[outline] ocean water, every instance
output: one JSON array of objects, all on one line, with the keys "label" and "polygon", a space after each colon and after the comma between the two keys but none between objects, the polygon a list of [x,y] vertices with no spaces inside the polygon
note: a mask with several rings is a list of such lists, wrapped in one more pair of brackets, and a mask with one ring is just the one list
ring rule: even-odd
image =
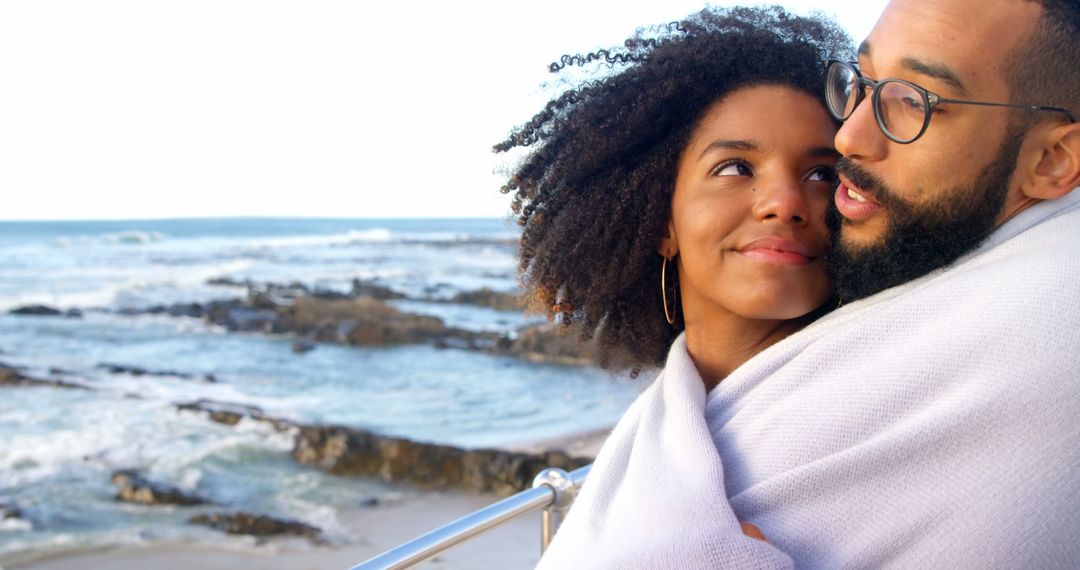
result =
[{"label": "ocean water", "polygon": [[[473,352],[424,346],[369,348],[323,345],[304,355],[292,352],[290,337],[228,332],[197,319],[121,312],[167,304],[243,297],[244,288],[209,284],[212,278],[300,284],[348,292],[353,279],[373,279],[414,299],[395,302],[401,310],[438,316],[454,327],[510,333],[537,319],[513,312],[434,302],[483,287],[516,292],[515,227],[504,220],[395,220],[217,219],[152,221],[0,223],[0,362],[27,368],[32,375],[57,377],[94,387],[93,391],[38,387],[0,388],[0,498],[15,503],[25,516],[0,522],[0,564],[16,563],[54,552],[160,540],[228,543],[242,548],[253,542],[185,524],[192,508],[147,507],[116,502],[109,476],[116,469],[139,468],[151,478],[213,499],[222,510],[242,510],[300,520],[324,529],[334,541],[355,541],[337,520],[338,508],[356,506],[371,497],[394,501],[415,491],[370,480],[336,477],[291,462],[291,438],[253,421],[230,427],[211,422],[202,414],[176,411],[174,404],[204,398],[259,406],[269,414],[308,423],[343,424],[416,439],[472,447],[529,442],[612,425],[640,390],[641,384],[591,368],[538,364]],[[82,310],[82,318],[8,315],[9,309],[30,304]],[[165,375],[137,376],[109,371],[103,363],[193,375],[194,379]],[[199,380],[203,374],[214,374],[216,384]]]}]

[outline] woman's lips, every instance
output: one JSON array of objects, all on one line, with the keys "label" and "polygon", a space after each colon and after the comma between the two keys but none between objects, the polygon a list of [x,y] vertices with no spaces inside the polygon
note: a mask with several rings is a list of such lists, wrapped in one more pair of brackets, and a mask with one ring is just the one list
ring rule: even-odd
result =
[{"label": "woman's lips", "polygon": [[766,262],[784,265],[804,265],[820,257],[813,255],[809,248],[800,242],[774,236],[770,236],[754,240],[738,248],[736,252],[749,258]]},{"label": "woman's lips", "polygon": [[865,192],[851,184],[842,174],[834,198],[835,204],[840,213],[846,218],[853,221],[863,221],[873,216],[881,206],[873,201]]},{"label": "woman's lips", "polygon": [[750,250],[739,251],[739,253],[746,257],[777,264],[788,265],[804,265],[810,262],[812,258],[796,253],[766,249],[752,249]]}]

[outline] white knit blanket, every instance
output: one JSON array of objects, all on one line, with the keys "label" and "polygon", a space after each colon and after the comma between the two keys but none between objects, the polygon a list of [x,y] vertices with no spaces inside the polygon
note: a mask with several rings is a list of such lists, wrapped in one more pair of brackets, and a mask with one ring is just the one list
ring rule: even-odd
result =
[{"label": "white knit blanket", "polygon": [[[673,345],[663,372],[630,408],[606,442],[574,506],[539,568],[817,568],[1080,568],[1080,190],[1065,198],[1035,205],[1001,227],[979,249],[948,268],[841,308],[756,356],[706,394],[681,337]],[[772,546],[742,535],[738,520],[758,525]]]}]

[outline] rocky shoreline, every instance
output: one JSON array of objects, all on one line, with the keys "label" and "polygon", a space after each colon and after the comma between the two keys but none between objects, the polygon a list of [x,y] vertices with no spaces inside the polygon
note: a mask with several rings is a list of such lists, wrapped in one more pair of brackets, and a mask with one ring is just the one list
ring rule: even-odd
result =
[{"label": "rocky shoreline", "polygon": [[[345,568],[475,511],[531,484],[535,471],[553,464],[571,469],[591,458],[605,433],[635,388],[620,375],[601,372],[577,338],[524,313],[516,282],[517,227],[490,220],[307,220],[214,219],[76,223],[19,230],[5,247],[11,275],[0,306],[0,395],[7,404],[0,419],[9,431],[0,499],[0,566],[11,569],[110,568]],[[539,512],[509,522],[433,561],[447,568],[525,568],[536,564]]]},{"label": "rocky shoreline", "polygon": [[[520,358],[533,362],[584,366],[596,363],[595,343],[584,342],[548,323],[528,325],[508,334],[487,331],[479,332],[449,326],[437,317],[412,313],[395,308],[390,302],[400,300],[450,304],[463,304],[505,311],[521,310],[521,301],[516,295],[485,289],[461,292],[447,299],[428,297],[410,297],[370,281],[354,280],[348,293],[309,288],[300,283],[282,284],[212,279],[208,285],[247,289],[243,298],[196,303],[181,303],[118,311],[125,315],[151,314],[195,318],[220,326],[231,332],[285,335],[294,337],[293,352],[305,353],[324,343],[370,347],[416,344],[426,344],[444,348],[478,351],[496,355]],[[13,308],[8,314],[81,319],[83,311],[65,311],[42,305]]]},{"label": "rocky shoreline", "polygon": [[[204,412],[210,420],[232,426],[246,419],[266,423],[281,431],[290,431],[295,435],[291,457],[299,464],[314,467],[339,476],[370,477],[389,482],[407,484],[423,490],[453,489],[507,496],[531,487],[533,479],[543,468],[556,467],[570,471],[591,463],[591,458],[571,456],[561,451],[554,450],[532,453],[494,449],[467,449],[388,436],[346,426],[301,424],[269,416],[257,407],[206,400],[176,404],[177,411]],[[320,545],[327,542],[321,529],[296,521],[240,511],[197,514],[188,519],[189,524],[200,524],[230,534],[241,534],[259,537],[282,536],[300,536]],[[186,492],[166,484],[149,480],[134,468],[114,471],[110,480],[118,487],[117,500],[149,506],[171,505],[185,507],[216,505],[212,499]]]},{"label": "rocky shoreline", "polygon": [[[296,435],[291,455],[299,464],[312,466],[337,475],[376,477],[388,482],[405,483],[427,488],[453,488],[506,495],[528,488],[536,474],[546,466],[572,470],[589,463],[589,458],[574,458],[560,451],[522,452],[491,449],[470,449],[410,440],[346,426],[306,424],[270,416],[257,406],[202,399],[174,404],[177,411],[203,413],[209,420],[233,427],[245,419],[265,423],[280,431],[291,431]],[[23,369],[0,362],[0,387],[35,386],[87,390],[95,390],[92,386],[50,378],[40,378],[28,375]],[[117,471],[113,482],[123,479],[136,486],[139,480],[133,471]],[[173,372],[160,372],[161,376],[181,376]]]},{"label": "rocky shoreline", "polygon": [[[63,310],[39,304],[9,310],[9,314],[35,318],[86,318],[89,313],[111,312],[127,316],[148,314],[201,319],[233,333],[291,336],[298,357],[324,343],[360,347],[424,344],[442,349],[466,350],[545,363],[589,365],[595,362],[595,347],[559,331],[552,324],[527,325],[508,333],[469,330],[448,326],[441,318],[402,311],[391,304],[398,300],[471,305],[503,311],[520,310],[518,296],[485,289],[458,293],[448,298],[412,298],[370,281],[354,281],[348,293],[309,289],[301,284],[254,283],[217,279],[207,284],[246,290],[241,298],[157,306],[136,310]],[[263,422],[294,438],[290,456],[298,464],[341,476],[371,478],[424,490],[455,490],[506,496],[530,487],[537,473],[548,466],[572,470],[589,463],[592,459],[549,450],[516,451],[496,449],[469,449],[395,437],[347,426],[305,424],[271,416],[256,406],[203,399],[173,404],[178,413],[202,413],[211,421],[234,427],[244,421]],[[167,506],[197,510],[187,521],[228,533],[265,537],[281,535],[303,537],[318,545],[326,542],[321,530],[305,523],[234,510],[215,501],[145,477],[135,466],[113,471],[110,479],[117,488],[116,500],[150,507]],[[38,387],[96,391],[93,375],[52,368],[46,373],[0,362],[0,387]],[[214,375],[150,369],[102,361],[90,366],[101,373],[173,382],[220,383]],[[23,520],[19,506],[0,497],[0,514],[4,520]]]},{"label": "rocky shoreline", "polygon": [[591,458],[572,457],[560,451],[529,453],[496,449],[468,449],[389,436],[347,426],[303,424],[269,416],[257,407],[207,400],[176,404],[178,410],[203,412],[210,420],[229,425],[235,425],[245,418],[266,423],[281,431],[292,431],[295,435],[291,456],[299,464],[312,466],[336,475],[378,478],[388,482],[405,483],[427,489],[453,488],[481,492],[490,492],[504,496],[529,488],[536,474],[548,467],[558,467],[569,471],[591,463]]},{"label": "rocky shoreline", "polygon": [[31,386],[36,386],[88,390],[91,388],[80,384],[69,382],[55,378],[40,378],[28,375],[22,368],[8,365],[4,363],[0,362],[0,387]]},{"label": "rocky shoreline", "polygon": [[[373,478],[426,490],[451,489],[507,496],[530,487],[535,476],[545,468],[556,467],[571,471],[592,462],[590,457],[574,457],[560,450],[520,451],[497,449],[471,449],[411,440],[340,425],[305,424],[271,416],[256,406],[203,399],[173,404],[177,412],[203,413],[211,421],[233,427],[246,420],[266,423],[276,430],[293,434],[293,444],[290,455],[298,464],[316,468],[335,475]],[[286,535],[306,537],[316,544],[324,543],[321,530],[299,522],[239,511],[195,515],[188,520],[189,524],[200,524],[231,534],[246,534],[259,537]],[[115,500],[149,506],[168,505],[186,507],[217,505],[212,499],[188,493],[170,485],[148,479],[136,467],[113,471],[110,481],[119,488]],[[91,386],[29,375],[22,369],[0,362],[0,387],[32,386],[93,390]],[[101,364],[98,368],[120,373],[169,376],[186,380],[194,377],[170,371],[155,372]],[[23,515],[15,504],[0,500],[4,519],[20,519]]]}]

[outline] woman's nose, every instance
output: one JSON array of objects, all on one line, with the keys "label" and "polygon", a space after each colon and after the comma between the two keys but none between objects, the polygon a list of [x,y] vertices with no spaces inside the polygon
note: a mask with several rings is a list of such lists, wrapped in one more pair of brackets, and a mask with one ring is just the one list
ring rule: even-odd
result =
[{"label": "woman's nose", "polygon": [[792,178],[773,182],[769,184],[761,184],[754,189],[756,197],[752,212],[755,218],[760,221],[776,221],[787,223],[805,224],[810,217],[804,189],[797,179]]}]

